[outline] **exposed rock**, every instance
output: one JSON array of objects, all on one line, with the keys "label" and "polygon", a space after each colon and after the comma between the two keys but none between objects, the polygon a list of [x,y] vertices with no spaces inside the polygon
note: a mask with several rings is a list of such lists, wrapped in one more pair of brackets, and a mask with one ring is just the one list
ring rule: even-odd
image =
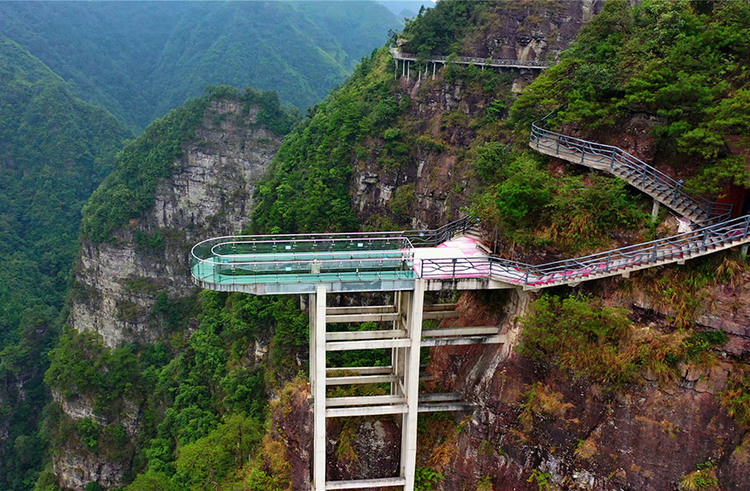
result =
[{"label": "exposed rock", "polygon": [[[189,250],[194,243],[211,236],[239,233],[248,219],[256,180],[262,175],[278,149],[282,138],[267,130],[250,126],[257,120],[257,110],[243,115],[240,101],[228,101],[224,103],[212,103],[206,114],[203,127],[196,132],[197,142],[185,147],[172,176],[158,185],[154,206],[139,219],[131,221],[130,225],[116,232],[117,243],[83,243],[76,277],[78,294],[71,305],[70,326],[80,331],[93,330],[101,334],[106,345],[114,347],[126,342],[155,342],[164,335],[164,329],[149,315],[159,292],[171,299],[185,296],[192,288],[189,272]],[[138,245],[136,233],[151,237],[158,232],[163,238],[164,248],[153,250]]]},{"label": "exposed rock", "polygon": [[[244,114],[241,102],[234,100],[212,102],[193,143],[183,146],[183,156],[177,160],[172,176],[158,184],[154,206],[140,217],[116,232],[113,243],[82,243],[80,260],[76,270],[76,293],[71,306],[69,325],[79,331],[93,330],[100,334],[106,346],[116,347],[126,343],[153,343],[164,339],[168,328],[152,310],[161,295],[174,302],[194,292],[189,271],[189,252],[193,244],[208,237],[238,233],[248,220],[256,181],[264,172],[280,146],[282,137],[252,124],[257,120],[257,107]],[[111,457],[100,455],[75,442],[69,442],[53,456],[54,468],[62,487],[79,490],[93,480],[106,488],[121,486],[123,477],[130,469],[130,457],[124,454]],[[59,394],[53,395],[67,417],[75,421],[90,417],[102,424],[112,423],[95,414],[92,401],[86,394],[77,394],[75,398],[65,399]],[[137,434],[139,426],[139,407],[132,401],[126,400],[117,420],[131,438]],[[139,238],[150,238],[161,235],[164,247],[148,248]],[[257,345],[254,350],[255,357],[262,356],[267,347]]]}]

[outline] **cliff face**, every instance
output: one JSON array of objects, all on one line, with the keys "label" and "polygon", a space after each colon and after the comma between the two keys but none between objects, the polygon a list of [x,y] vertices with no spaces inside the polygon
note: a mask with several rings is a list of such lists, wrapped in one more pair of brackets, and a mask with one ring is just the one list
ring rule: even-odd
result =
[{"label": "cliff face", "polygon": [[108,347],[134,342],[151,343],[163,338],[166,326],[151,312],[160,294],[174,300],[186,296],[192,289],[188,266],[190,249],[195,243],[208,237],[238,233],[247,221],[256,180],[262,175],[278,149],[282,138],[265,129],[255,127],[259,109],[254,108],[244,115],[240,101],[213,102],[207,111],[201,128],[196,132],[197,142],[183,148],[183,157],[176,161],[172,177],[158,184],[153,208],[139,219],[131,220],[128,226],[116,231],[114,243],[83,243],[76,273],[77,293],[71,308],[70,326],[79,331],[93,330],[99,333]]},{"label": "cliff face", "polygon": [[[445,348],[432,350],[429,372],[441,375],[442,390],[460,391],[477,405],[469,423],[458,437],[449,461],[440,469],[446,478],[438,489],[460,489],[468,483],[480,483],[484,477],[495,489],[535,489],[542,482],[565,489],[673,489],[681,479],[703,468],[725,489],[744,489],[750,465],[747,447],[749,432],[730,417],[719,401],[720,392],[727,390],[727,379],[743,371],[743,361],[749,355],[747,331],[736,328],[744,314],[721,303],[710,303],[698,313],[697,327],[724,329],[730,338],[715,362],[707,365],[681,364],[673,374],[656,374],[646,371],[638,382],[621,391],[611,391],[599,384],[572,379],[570,372],[534,362],[515,353],[504,358],[499,351],[488,348]],[[629,310],[640,329],[653,332],[668,328],[675,309],[658,307],[660,299],[636,290],[635,295],[612,295],[626,280],[613,280],[606,288],[589,291]],[[732,290],[730,297],[746,295],[749,277],[745,274]],[[471,318],[458,320],[464,325],[471,325]],[[483,302],[474,306],[480,310],[488,308]],[[429,459],[428,447],[422,457]]]},{"label": "cliff face", "polygon": [[559,2],[553,1],[511,1],[499,1],[490,8],[486,19],[462,41],[465,49],[474,57],[500,59],[548,61],[558,60],[560,54],[576,36],[582,26],[600,11],[604,2],[600,0],[586,0]]},{"label": "cliff face", "polygon": [[[211,101],[191,143],[182,144],[182,156],[174,162],[172,176],[158,183],[153,207],[115,232],[113,241],[101,243],[84,241],[76,273],[76,283],[69,321],[70,327],[79,332],[95,331],[106,347],[113,348],[129,343],[152,343],[165,341],[169,334],[192,326],[175,326],[164,312],[172,306],[187,311],[196,299],[189,272],[189,255],[191,246],[208,237],[238,233],[247,222],[256,181],[265,171],[280,146],[282,137],[258,125],[259,107],[243,107],[242,101],[229,98]],[[102,394],[74,394],[67,398],[55,390],[54,396],[62,411],[61,419],[69,426],[79,424],[78,437],[69,439],[54,453],[54,469],[62,488],[81,489],[94,481],[107,488],[124,485],[123,478],[131,469],[135,441],[140,429],[143,408],[141,402],[125,399],[117,415],[102,416],[93,401]],[[101,426],[120,424],[127,434],[118,451],[94,451],[80,441],[80,424],[91,419]]]}]

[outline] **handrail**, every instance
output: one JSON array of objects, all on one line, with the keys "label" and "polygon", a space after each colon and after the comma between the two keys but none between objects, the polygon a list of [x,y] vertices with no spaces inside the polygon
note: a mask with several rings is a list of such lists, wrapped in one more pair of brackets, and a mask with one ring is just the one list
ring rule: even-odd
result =
[{"label": "handrail", "polygon": [[[541,286],[553,283],[564,283],[598,274],[609,274],[619,270],[640,267],[669,260],[682,260],[693,256],[706,254],[719,247],[739,241],[747,241],[750,227],[750,216],[741,217],[673,236],[580,257],[573,258],[537,265],[529,265],[490,256],[491,269],[490,277],[531,286]],[[507,276],[510,271],[515,272],[516,280]]]},{"label": "handrail", "polygon": [[588,159],[609,168],[612,173],[619,174],[632,185],[642,190],[650,190],[649,194],[662,195],[661,201],[666,205],[701,222],[714,223],[724,221],[731,216],[732,205],[713,202],[704,197],[687,192],[681,182],[674,179],[618,147],[593,142],[576,138],[542,128],[537,122],[533,122],[530,143],[536,148],[554,148],[554,153],[559,154],[561,150],[579,154],[582,165]]},{"label": "handrail", "polygon": [[[456,57],[456,62],[460,64],[472,64],[496,67],[527,68],[542,69],[549,67],[548,62],[533,60],[521,60],[501,59],[470,57],[462,57]],[[390,52],[394,59],[410,61],[418,61],[418,56],[407,53],[404,53],[396,48],[390,48]],[[449,56],[437,55],[431,55],[427,61],[444,63],[448,60]]]},{"label": "handrail", "polygon": [[[400,242],[397,247],[381,248],[382,250],[393,249],[410,249],[414,247],[428,247],[435,246],[465,232],[480,220],[475,217],[467,216],[432,230],[411,230],[376,232],[353,232],[322,234],[280,234],[221,236],[203,240],[191,248],[191,261],[201,261],[222,255],[219,251],[220,247],[235,245],[254,247],[264,247],[269,246],[279,248],[276,252],[293,252],[299,244],[308,246],[308,250],[298,251],[307,253],[326,250],[333,251],[333,247],[338,244],[349,243],[363,244],[390,241]],[[257,253],[262,251],[249,251]]]}]

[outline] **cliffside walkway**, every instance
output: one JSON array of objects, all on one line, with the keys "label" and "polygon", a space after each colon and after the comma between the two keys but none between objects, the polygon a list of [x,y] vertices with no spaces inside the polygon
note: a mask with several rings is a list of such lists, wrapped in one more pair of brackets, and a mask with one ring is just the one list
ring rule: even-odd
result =
[{"label": "cliffside walkway", "polygon": [[464,234],[471,231],[471,221],[466,219],[454,222],[442,230],[313,235],[240,236],[211,239],[194,246],[192,254],[192,274],[195,283],[204,288],[222,291],[235,291],[256,294],[295,294],[312,293],[321,283],[331,292],[399,291],[412,290],[417,279],[425,280],[425,291],[497,289],[520,287],[528,291],[563,285],[574,286],[582,282],[617,275],[627,276],[634,271],[683,261],[749,243],[750,215],[734,219],[726,220],[673,236],[584,256],[537,265],[523,263],[485,254],[478,239]]},{"label": "cliffside walkway", "polygon": [[[435,230],[366,233],[233,236],[209,239],[194,246],[191,252],[191,270],[194,282],[205,289],[260,294],[308,294],[310,325],[310,379],[313,404],[313,489],[317,491],[341,489],[400,488],[411,491],[415,488],[417,421],[420,411],[470,411],[473,406],[456,393],[419,394],[420,348],[430,346],[480,344],[505,344],[506,338],[498,326],[423,329],[423,320],[459,318],[455,304],[425,304],[426,290],[471,290],[501,288],[536,290],[562,285],[574,286],[582,282],[683,261],[749,243],[750,215],[728,220],[729,208],[689,194],[676,182],[622,150],[553,133],[534,125],[530,145],[544,153],[614,173],[679,213],[703,224],[697,229],[683,234],[585,256],[538,265],[522,263],[487,254],[476,233],[477,220],[467,217]],[[346,481],[327,479],[327,418],[386,415],[401,417],[401,461],[397,476]],[[328,354],[340,351],[390,349],[389,366],[333,367],[327,363]],[[328,293],[393,291],[392,302],[385,305],[327,307]],[[382,395],[333,397],[330,387],[382,384],[390,388]],[[379,327],[366,330],[351,330],[346,324],[374,322]]]},{"label": "cliffside walkway", "polygon": [[681,182],[672,178],[634,156],[617,147],[597,143],[572,137],[545,129],[538,122],[533,124],[529,145],[541,153],[563,159],[573,163],[608,172],[624,180],[637,189],[649,195],[654,199],[696,223],[717,223],[727,220],[731,214],[731,205],[713,202],[703,197],[688,193]]},{"label": "cliffside walkway", "polygon": [[[424,70],[416,70],[416,75],[419,79],[426,78],[430,71],[434,80],[436,74],[438,65],[445,65],[449,60],[449,56],[432,55],[429,59],[421,60],[416,55],[408,53],[404,53],[397,48],[391,48],[390,52],[394,60],[396,67],[396,73],[397,77],[399,73],[408,79],[411,77],[412,67],[417,61],[424,61],[427,65]],[[500,59],[469,57],[455,57],[451,61],[456,64],[463,65],[474,65],[482,68],[505,69],[543,70],[549,66],[546,61]]]}]

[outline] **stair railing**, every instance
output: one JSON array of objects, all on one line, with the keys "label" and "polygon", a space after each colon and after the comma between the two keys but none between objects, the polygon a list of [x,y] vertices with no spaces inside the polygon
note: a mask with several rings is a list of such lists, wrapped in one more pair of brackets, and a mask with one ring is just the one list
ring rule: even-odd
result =
[{"label": "stair railing", "polygon": [[536,122],[532,124],[530,141],[534,147],[542,147],[554,150],[557,155],[561,150],[580,154],[582,165],[586,159],[608,166],[614,175],[623,174],[630,184],[653,195],[663,195],[663,203],[684,214],[691,214],[701,219],[697,222],[715,223],[727,220],[731,215],[732,205],[714,202],[701,196],[692,194],[686,191],[683,184],[618,147],[597,143],[568,136],[545,129]]}]

